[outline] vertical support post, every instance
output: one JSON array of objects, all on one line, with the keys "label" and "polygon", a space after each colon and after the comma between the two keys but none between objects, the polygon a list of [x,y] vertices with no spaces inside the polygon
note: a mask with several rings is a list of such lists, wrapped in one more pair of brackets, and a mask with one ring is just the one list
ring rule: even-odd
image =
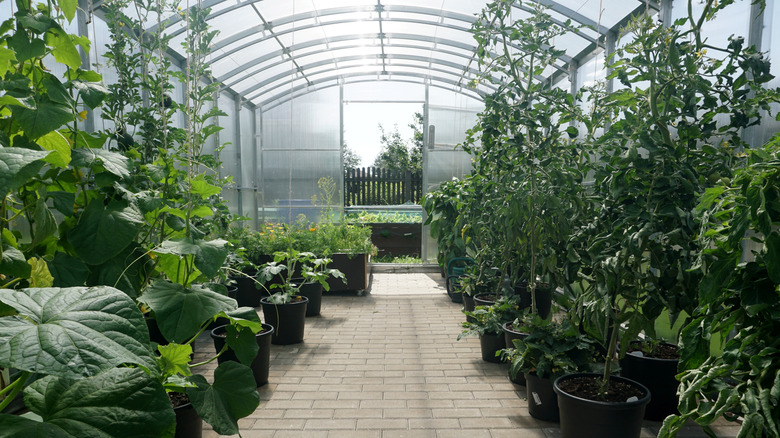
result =
[{"label": "vertical support post", "polygon": [[[606,77],[609,77],[613,69],[609,65],[609,61],[610,57],[615,53],[618,36],[617,32],[613,31],[609,31],[606,36],[605,47],[605,58],[604,58],[606,69]],[[614,78],[607,79],[606,88],[607,93],[612,93],[614,90]]]},{"label": "vertical support post", "polygon": [[260,196],[259,201],[261,205],[262,221],[264,224],[266,220],[265,209],[266,205],[265,198],[265,181],[264,162],[265,164],[264,155],[264,147],[263,112],[262,107],[259,107],[260,121],[260,130],[258,146],[259,148],[259,160],[258,167],[260,171]]},{"label": "vertical support post", "polygon": [[[89,6],[88,0],[78,0],[77,20],[78,32],[79,36],[89,39],[89,28],[88,24],[91,23],[92,17],[92,12]],[[84,131],[91,133],[95,131],[95,123],[93,111],[87,107],[85,107],[87,114],[84,124]],[[90,70],[90,60],[89,53],[84,50],[80,45],[78,48],[81,60],[81,68],[85,70]]]},{"label": "vertical support post", "polygon": [[258,126],[257,122],[258,112],[258,107],[253,107],[252,112],[251,128],[252,136],[252,166],[251,164],[252,172],[253,202],[253,211],[251,217],[254,222],[254,229],[259,230],[259,218],[258,185],[257,173],[258,165]]},{"label": "vertical support post", "polygon": [[339,83],[339,127],[340,125],[339,134],[339,159],[340,165],[339,176],[340,174],[339,183],[339,189],[342,196],[339,196],[339,219],[344,218],[344,208],[345,204],[344,200],[346,195],[345,178],[345,165],[344,161],[345,157],[344,138],[344,94],[343,83]]},{"label": "vertical support post", "polygon": [[243,216],[243,199],[242,192],[244,189],[244,182],[242,160],[242,146],[241,123],[241,112],[242,108],[240,96],[235,95],[235,99],[234,108],[235,112],[234,123],[234,133],[233,144],[235,148],[235,155],[237,170],[237,182],[235,180],[237,200],[237,213],[239,216]]},{"label": "vertical support post", "polygon": [[[755,46],[758,52],[762,52],[762,46],[764,23],[764,15],[760,5],[757,2],[750,5],[749,25],[747,46]],[[762,126],[758,125],[750,126],[743,129],[743,137],[751,148],[755,148],[760,147],[764,142]],[[750,92],[750,96],[754,96],[754,92]],[[762,111],[763,115],[767,115]]]},{"label": "vertical support post", "polygon": [[[425,90],[423,112],[423,123],[422,178],[422,195],[424,196],[428,191],[428,177],[429,173],[428,168],[429,152],[427,147],[429,142],[428,134],[430,101],[429,85],[426,81]],[[421,258],[423,263],[429,263],[432,261],[429,255],[429,246],[433,246],[430,251],[436,251],[435,243],[431,239],[429,235],[429,227],[424,225],[423,227],[421,243]],[[423,208],[422,215],[423,224],[427,221],[427,214]]]},{"label": "vertical support post", "polygon": [[661,21],[663,27],[668,28],[672,23],[672,16],[673,4],[674,0],[661,0],[660,6],[659,17]]}]

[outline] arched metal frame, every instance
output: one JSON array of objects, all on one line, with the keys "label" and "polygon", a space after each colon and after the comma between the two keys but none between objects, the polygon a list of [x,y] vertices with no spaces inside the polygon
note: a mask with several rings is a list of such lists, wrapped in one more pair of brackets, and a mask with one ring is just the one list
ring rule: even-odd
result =
[{"label": "arched metal frame", "polygon": [[[483,83],[475,90],[466,87],[478,74],[470,29],[484,3],[473,2],[476,10],[447,10],[445,0],[441,9],[419,5],[412,1],[376,0],[376,4],[327,7],[328,1],[321,2],[322,9],[318,9],[316,0],[314,9],[268,19],[259,8],[274,0],[245,0],[225,6],[224,0],[205,0],[200,5],[212,9],[208,21],[244,12],[257,16],[257,24],[243,29],[232,29],[231,34],[215,39],[210,60],[213,67],[224,61],[236,65],[215,77],[226,90],[239,96],[254,107],[262,107],[283,98],[286,92],[291,98],[302,90],[317,89],[325,83],[359,77],[373,76],[380,80],[390,78],[417,78],[475,96],[491,92],[492,88]],[[536,78],[553,83],[569,74],[570,69],[604,49],[606,37],[615,34],[630,16],[646,9],[658,10],[660,6],[656,0],[626,0],[622,7],[626,16],[616,22],[606,23],[592,17],[593,5],[598,6],[598,0],[533,0],[538,3],[549,7],[552,14],[561,22],[568,19],[585,27],[577,35],[583,43],[580,52],[562,55],[550,76]],[[285,38],[319,28],[334,26],[344,27],[357,23],[376,24],[376,33],[358,33],[328,37],[323,29],[324,37],[298,41],[288,45],[283,42]],[[384,32],[389,23],[394,24],[430,27],[430,32],[422,34]],[[174,15],[161,22],[175,40],[184,36],[180,16]],[[343,68],[341,64],[358,61],[365,58],[364,71],[355,74],[355,67]],[[403,54],[409,50],[430,50],[430,56]],[[240,56],[262,45],[265,50],[254,56]],[[528,1],[513,4],[520,11],[529,12]],[[364,55],[342,54],[360,48],[369,50]],[[427,64],[427,73],[420,74],[420,63]],[[371,14],[366,18],[355,18],[354,14]],[[268,52],[269,41],[278,47]],[[440,30],[450,37],[437,37]],[[323,59],[322,53],[333,53]],[[290,66],[283,74],[280,68]],[[147,30],[156,31],[155,24]],[[462,33],[464,38],[452,37]],[[389,65],[395,72],[388,73]],[[398,50],[402,53],[386,53]]]}]

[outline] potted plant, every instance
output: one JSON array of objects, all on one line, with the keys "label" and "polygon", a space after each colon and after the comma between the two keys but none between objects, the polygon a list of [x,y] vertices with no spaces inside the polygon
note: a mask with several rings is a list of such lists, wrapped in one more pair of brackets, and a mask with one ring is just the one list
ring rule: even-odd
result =
[{"label": "potted plant", "polygon": [[298,286],[298,294],[307,298],[309,301],[307,305],[306,316],[315,316],[319,315],[321,310],[322,294],[323,289],[329,292],[330,286],[328,280],[332,278],[337,279],[341,279],[343,284],[348,283],[343,273],[336,269],[331,269],[327,267],[332,260],[326,257],[319,257],[314,259],[304,260],[301,267],[301,277],[292,279]]},{"label": "potted plant", "polygon": [[583,334],[566,318],[559,322],[542,318],[534,314],[528,314],[522,320],[522,325],[528,333],[524,338],[515,340],[501,354],[510,364],[509,371],[511,378],[523,373],[525,378],[529,413],[533,417],[546,421],[559,421],[557,398],[553,389],[553,380],[565,374],[586,371],[593,362],[594,354],[591,340]]},{"label": "potted plant", "polygon": [[473,322],[467,321],[462,323],[464,330],[458,335],[458,339],[469,336],[478,336],[480,340],[481,356],[484,361],[498,363],[503,362],[497,353],[506,347],[502,328],[505,322],[514,320],[521,313],[514,296],[506,296],[498,299],[491,306],[476,306],[475,311],[463,311],[466,315],[473,318]]}]

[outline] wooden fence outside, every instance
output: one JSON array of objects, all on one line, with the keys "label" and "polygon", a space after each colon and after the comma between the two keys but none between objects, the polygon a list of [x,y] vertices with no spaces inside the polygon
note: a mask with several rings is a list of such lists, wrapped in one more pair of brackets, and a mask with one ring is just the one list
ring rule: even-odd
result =
[{"label": "wooden fence outside", "polygon": [[345,170],[344,183],[345,206],[358,205],[397,205],[409,202],[419,204],[422,196],[422,176],[421,172],[396,171],[373,167],[365,167]]}]

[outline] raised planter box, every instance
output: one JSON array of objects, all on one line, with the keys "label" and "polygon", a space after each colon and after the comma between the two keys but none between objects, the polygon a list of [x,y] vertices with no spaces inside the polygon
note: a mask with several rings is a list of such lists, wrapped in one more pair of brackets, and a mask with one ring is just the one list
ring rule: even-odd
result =
[{"label": "raised planter box", "polygon": [[401,256],[406,255],[419,257],[421,252],[422,225],[417,223],[368,223],[372,230],[371,239],[373,244],[379,248],[378,255],[383,256],[387,255],[394,256]]},{"label": "raised planter box", "polygon": [[349,255],[341,253],[335,253],[329,257],[333,260],[327,267],[337,269],[346,275],[347,284],[344,284],[340,279],[330,278],[328,282],[331,291],[342,291],[346,290],[353,291],[367,290],[369,282],[369,264],[370,258],[368,254],[363,254]]}]

